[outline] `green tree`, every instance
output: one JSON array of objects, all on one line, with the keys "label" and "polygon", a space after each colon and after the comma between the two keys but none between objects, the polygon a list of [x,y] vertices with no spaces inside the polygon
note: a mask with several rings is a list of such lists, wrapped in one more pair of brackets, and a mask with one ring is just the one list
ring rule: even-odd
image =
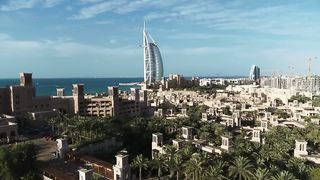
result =
[{"label": "green tree", "polygon": [[10,154],[6,149],[2,148],[0,148],[0,177],[3,177],[1,178],[9,180],[13,179],[12,176],[12,168],[11,168],[12,166],[10,158]]},{"label": "green tree", "polygon": [[286,171],[281,171],[283,172],[277,173],[273,178],[272,176],[272,180],[297,180],[290,172]]},{"label": "green tree", "polygon": [[173,158],[169,160],[168,165],[168,166],[170,170],[171,171],[176,172],[176,180],[179,180],[180,173],[182,172],[182,166],[183,162],[182,155],[178,153],[176,153],[173,157]]},{"label": "green tree", "polygon": [[223,166],[224,167],[223,163],[221,161],[219,162],[215,165],[214,166],[210,166],[205,170],[204,175],[205,179],[213,179],[220,180],[224,180],[228,179],[224,176]]},{"label": "green tree", "polygon": [[255,171],[254,176],[254,178],[257,180],[266,180],[270,179],[270,171],[269,173],[268,169],[263,168],[259,168]]},{"label": "green tree", "polygon": [[312,180],[319,180],[320,174],[320,168],[312,168],[309,172],[308,177]]},{"label": "green tree", "polygon": [[36,152],[37,154],[36,148],[33,144],[27,143],[23,144],[19,144],[15,146],[14,147],[11,151],[11,160],[13,164],[13,169],[15,173],[14,174],[18,177],[24,177],[22,176],[29,174],[30,176],[30,173],[35,171],[36,163]]},{"label": "green tree", "polygon": [[199,154],[193,154],[191,158],[186,162],[185,167],[185,173],[187,177],[189,177],[191,176],[193,180],[197,180],[201,179],[201,175],[202,175],[203,168],[202,166],[204,162],[202,160]]},{"label": "green tree", "polygon": [[148,165],[148,160],[146,158],[145,159],[141,153],[140,155],[136,156],[133,160],[133,164],[132,162],[133,167],[138,168],[139,170],[139,180],[141,180],[142,176],[142,169],[147,169]]},{"label": "green tree", "polygon": [[313,97],[312,104],[312,105],[316,107],[320,107],[320,97],[318,96],[319,97]]},{"label": "green tree", "polygon": [[230,176],[235,178],[238,177],[239,179],[240,180],[243,178],[244,179],[250,179],[252,177],[252,173],[251,171],[253,167],[253,166],[249,160],[245,157],[239,156],[240,157],[236,157],[234,161],[230,167],[229,168],[229,174]]},{"label": "green tree", "polygon": [[274,112],[276,116],[277,115],[280,119],[286,119],[290,117],[290,115],[282,110],[280,109],[278,109]]},{"label": "green tree", "polygon": [[175,146],[171,145],[167,145],[164,147],[164,151],[167,153],[165,155],[167,156],[168,160],[172,159],[176,152],[177,152],[177,148]]},{"label": "green tree", "polygon": [[8,149],[0,148],[0,175],[1,179],[10,180],[21,179],[32,179],[32,177],[35,177],[36,171],[36,149],[34,145],[29,143],[24,143],[26,144],[20,144],[16,145],[12,148]]},{"label": "green tree", "polygon": [[311,100],[310,98],[305,96],[306,95],[293,95],[289,100],[289,102],[294,102],[292,101],[296,100],[301,103],[305,103]]},{"label": "green tree", "polygon": [[290,171],[291,172],[297,177],[299,177],[299,179],[305,179],[307,178],[309,169],[308,169],[303,160],[296,158],[292,158],[288,161],[287,166],[287,167]]},{"label": "green tree", "polygon": [[155,154],[153,159],[152,162],[154,166],[153,167],[158,170],[157,176],[159,180],[160,179],[162,175],[162,171],[167,169],[166,159],[164,155],[159,153],[158,153],[156,154]]}]

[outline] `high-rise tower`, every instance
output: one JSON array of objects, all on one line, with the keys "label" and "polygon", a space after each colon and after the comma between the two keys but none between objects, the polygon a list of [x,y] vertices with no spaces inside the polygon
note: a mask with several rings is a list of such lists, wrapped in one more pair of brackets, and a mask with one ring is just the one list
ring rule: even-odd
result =
[{"label": "high-rise tower", "polygon": [[143,37],[144,59],[144,82],[148,85],[155,84],[153,83],[158,82],[162,79],[163,75],[163,64],[161,54],[159,49],[152,37],[147,33],[145,24],[144,22]]},{"label": "high-rise tower", "polygon": [[258,66],[254,65],[252,65],[252,67],[250,71],[249,79],[253,81],[257,81],[256,82],[260,81],[260,68]]}]

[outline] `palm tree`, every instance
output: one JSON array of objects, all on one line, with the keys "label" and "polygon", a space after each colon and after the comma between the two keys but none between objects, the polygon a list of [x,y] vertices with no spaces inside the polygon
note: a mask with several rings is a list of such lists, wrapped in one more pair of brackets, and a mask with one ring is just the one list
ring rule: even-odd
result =
[{"label": "palm tree", "polygon": [[320,177],[320,168],[311,168],[309,172],[309,179],[313,179],[312,180],[319,178],[317,177]]},{"label": "palm tree", "polygon": [[229,168],[229,175],[232,177],[238,177],[239,179],[240,180],[243,178],[246,179],[250,179],[251,176],[252,178],[252,173],[251,171],[253,167],[253,166],[249,160],[245,157],[239,156],[240,157],[236,157],[235,160]]},{"label": "palm tree", "polygon": [[290,172],[286,171],[283,171],[277,174],[273,177],[272,176],[272,180],[297,180]]},{"label": "palm tree", "polygon": [[174,172],[172,173],[173,175],[175,171],[176,173],[176,179],[179,180],[179,176],[181,171],[182,171],[182,165],[183,161],[182,159],[182,155],[181,155],[177,153],[178,154],[176,154],[172,157],[173,158],[169,160],[168,164],[170,171]]},{"label": "palm tree", "polygon": [[255,172],[254,176],[256,180],[266,180],[270,179],[270,173],[268,169],[262,168],[258,168]]},{"label": "palm tree", "polygon": [[191,158],[186,162],[185,167],[185,173],[187,177],[192,176],[193,180],[197,179],[195,180],[201,179],[201,175],[203,170],[202,164],[203,166],[203,162],[199,154],[193,154]]},{"label": "palm tree", "polygon": [[142,169],[146,169],[148,166],[147,164],[148,160],[146,158],[145,159],[141,153],[140,155],[136,156],[133,160],[132,166],[136,168],[139,168],[139,180],[141,180]]},{"label": "palm tree", "polygon": [[301,179],[306,179],[308,173],[307,173],[309,169],[308,168],[305,164],[303,160],[296,158],[292,158],[288,161],[287,166],[287,167],[290,171],[291,172],[295,173],[293,174],[295,175]]},{"label": "palm tree", "polygon": [[190,158],[193,152],[193,146],[190,144],[186,145],[182,150],[182,156],[184,160],[185,158],[185,160]]},{"label": "palm tree", "polygon": [[176,152],[177,150],[177,148],[175,146],[171,145],[166,145],[164,149],[165,152],[167,157],[168,157],[169,160],[172,159],[172,158]]},{"label": "palm tree", "polygon": [[154,165],[153,167],[158,169],[158,178],[159,180],[162,174],[162,170],[167,168],[167,166],[164,155],[159,153],[155,154],[153,159],[152,161]]},{"label": "palm tree", "polygon": [[204,175],[205,179],[213,179],[220,180],[224,180],[228,179],[223,175],[223,170],[221,166],[217,165],[215,166],[210,166],[205,170]]}]

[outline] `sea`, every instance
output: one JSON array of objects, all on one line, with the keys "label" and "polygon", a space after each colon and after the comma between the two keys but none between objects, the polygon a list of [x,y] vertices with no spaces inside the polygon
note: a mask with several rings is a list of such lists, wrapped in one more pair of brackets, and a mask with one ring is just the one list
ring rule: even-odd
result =
[{"label": "sea", "polygon": [[[47,78],[43,78],[39,79],[33,78],[33,84],[36,89],[36,96],[52,96],[56,95],[56,88],[65,88],[65,95],[72,95],[72,84],[84,84],[85,93],[89,94],[102,93],[107,92],[107,86],[119,86],[120,91],[128,91],[132,88],[141,88],[137,85],[119,85],[119,83],[139,83],[143,82],[143,78]],[[0,87],[6,87],[12,85],[19,85],[19,79],[0,79]]]}]

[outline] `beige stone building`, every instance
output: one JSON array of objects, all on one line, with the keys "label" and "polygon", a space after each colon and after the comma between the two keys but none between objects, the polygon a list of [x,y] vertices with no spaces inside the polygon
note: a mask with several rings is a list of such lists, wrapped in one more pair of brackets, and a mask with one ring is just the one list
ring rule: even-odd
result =
[{"label": "beige stone building", "polygon": [[195,86],[199,86],[199,79],[194,77],[190,80],[189,80],[185,78],[181,75],[175,74],[177,75],[169,75],[169,78],[165,80],[166,79],[162,79],[160,84],[160,89],[182,89],[191,87]]},{"label": "beige stone building", "polygon": [[20,85],[13,85],[9,87],[0,88],[0,114],[7,114],[15,116],[19,118],[24,117],[30,112],[35,119],[40,118],[50,117],[54,115],[58,112],[65,114],[69,114],[73,115],[77,114],[83,116],[95,116],[99,117],[116,116],[134,116],[139,115],[142,106],[144,108],[147,100],[145,92],[138,90],[132,88],[130,96],[122,96],[119,92],[118,87],[108,87],[107,92],[103,94],[91,95],[86,95],[85,93],[83,84],[73,84],[72,96],[64,96],[64,89],[58,88],[56,96],[36,96],[36,92],[35,88],[32,84],[32,73],[20,73]]}]

